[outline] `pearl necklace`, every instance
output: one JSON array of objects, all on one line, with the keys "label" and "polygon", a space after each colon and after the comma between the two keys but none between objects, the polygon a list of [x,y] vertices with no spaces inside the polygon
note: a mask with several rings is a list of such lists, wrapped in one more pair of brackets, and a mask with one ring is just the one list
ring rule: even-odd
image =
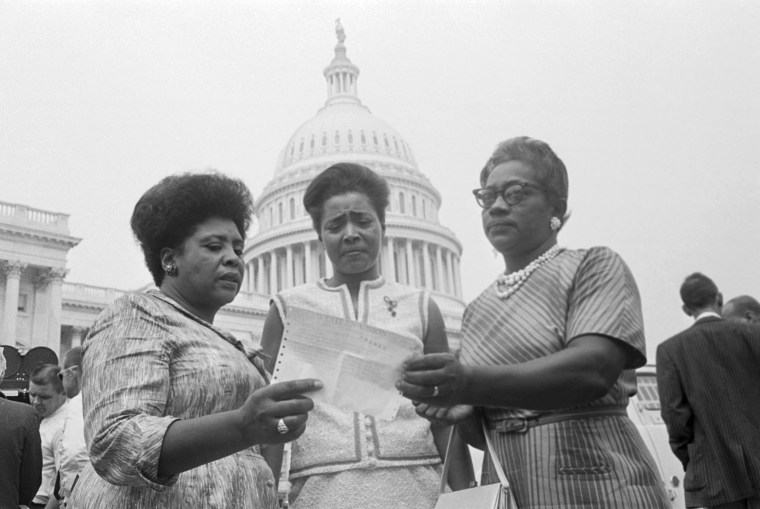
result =
[{"label": "pearl necklace", "polygon": [[[523,269],[507,274],[499,274],[494,285],[495,292],[500,299],[505,300],[513,294],[518,291],[531,274],[547,262],[559,254],[562,250],[561,246],[555,245],[535,259]],[[507,287],[503,292],[500,287]]]}]

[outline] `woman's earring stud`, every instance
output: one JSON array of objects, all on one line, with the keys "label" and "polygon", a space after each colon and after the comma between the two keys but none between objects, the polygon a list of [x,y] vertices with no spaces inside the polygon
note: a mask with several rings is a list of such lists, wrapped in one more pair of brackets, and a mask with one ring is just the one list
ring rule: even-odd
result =
[{"label": "woman's earring stud", "polygon": [[562,223],[560,219],[555,216],[551,218],[550,223],[550,227],[552,231],[557,231],[561,227]]}]

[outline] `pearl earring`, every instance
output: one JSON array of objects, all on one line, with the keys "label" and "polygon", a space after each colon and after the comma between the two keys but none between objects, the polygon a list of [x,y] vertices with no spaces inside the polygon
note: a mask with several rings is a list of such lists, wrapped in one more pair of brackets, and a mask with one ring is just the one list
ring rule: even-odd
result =
[{"label": "pearl earring", "polygon": [[550,223],[550,227],[552,231],[557,231],[561,227],[562,223],[560,219],[555,216],[551,218]]}]

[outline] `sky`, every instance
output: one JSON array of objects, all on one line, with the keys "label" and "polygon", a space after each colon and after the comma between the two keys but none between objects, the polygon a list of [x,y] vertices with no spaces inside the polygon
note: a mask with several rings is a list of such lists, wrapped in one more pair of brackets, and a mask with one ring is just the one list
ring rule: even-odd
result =
[{"label": "sky", "polygon": [[569,168],[571,218],[560,234],[560,244],[573,248],[607,245],[621,254],[633,272],[641,292],[650,362],[657,344],[690,324],[680,307],[678,288],[686,275],[698,270],[714,278],[726,298],[746,293],[760,298],[760,218],[757,195],[760,185],[760,2],[731,0],[411,1],[56,1],[0,0],[0,200],[70,214],[70,232],[83,241],[69,252],[67,281],[123,289],[139,288],[151,281],[128,226],[132,208],[141,194],[166,174],[214,168],[243,179],[257,197],[272,177],[279,154],[295,130],[325,104],[326,88],[322,71],[333,59],[336,17],[345,28],[347,55],[360,69],[358,95],[374,115],[392,125],[410,143],[418,165],[443,196],[439,219],[463,242],[462,275],[465,301],[473,298],[505,268],[482,234],[479,210],[468,190],[478,187],[478,171],[499,141],[522,134],[548,141]]}]

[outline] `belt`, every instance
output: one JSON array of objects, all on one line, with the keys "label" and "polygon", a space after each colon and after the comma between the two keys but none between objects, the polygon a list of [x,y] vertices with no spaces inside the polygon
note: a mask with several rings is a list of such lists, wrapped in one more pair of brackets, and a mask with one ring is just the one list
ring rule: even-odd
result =
[{"label": "belt", "polygon": [[520,418],[513,417],[492,421],[487,419],[487,425],[490,430],[502,433],[525,433],[531,428],[547,424],[576,419],[580,419],[600,417],[627,416],[627,410],[623,407],[593,408],[581,409],[572,411],[552,413],[534,417]]}]

